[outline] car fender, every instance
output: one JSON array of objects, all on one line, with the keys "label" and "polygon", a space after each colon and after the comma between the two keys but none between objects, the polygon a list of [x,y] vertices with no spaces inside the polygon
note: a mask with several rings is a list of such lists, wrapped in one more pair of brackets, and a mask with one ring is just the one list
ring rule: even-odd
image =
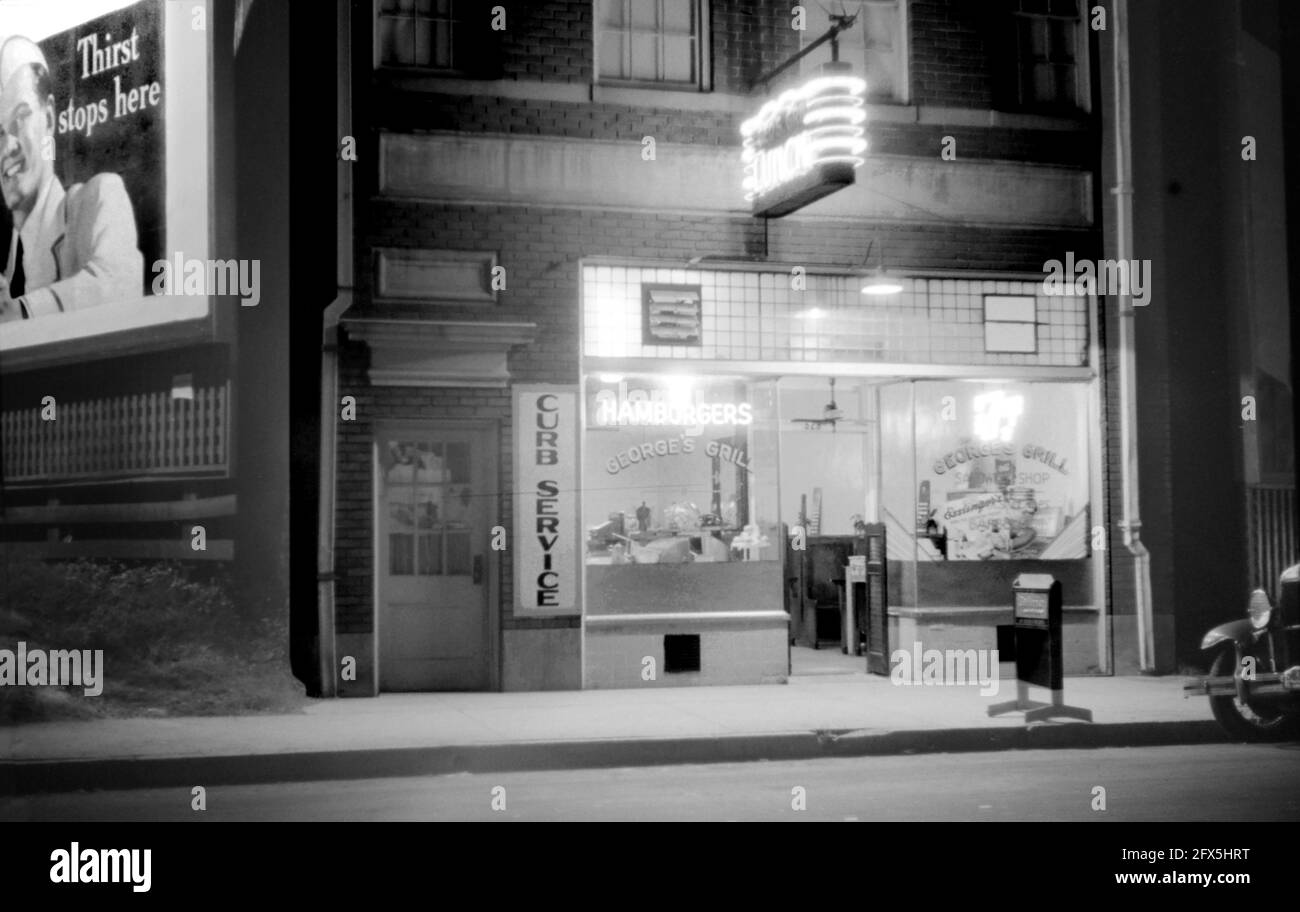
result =
[{"label": "car fender", "polygon": [[1216,626],[1206,633],[1202,639],[1200,649],[1205,650],[1214,648],[1227,641],[1231,641],[1245,645],[1249,644],[1254,631],[1250,620],[1246,618]]}]

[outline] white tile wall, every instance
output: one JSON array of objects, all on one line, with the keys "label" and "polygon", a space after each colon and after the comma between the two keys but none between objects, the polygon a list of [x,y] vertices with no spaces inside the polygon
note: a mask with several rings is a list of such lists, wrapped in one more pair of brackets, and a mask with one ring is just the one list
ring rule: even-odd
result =
[{"label": "white tile wall", "polygon": [[[807,275],[805,291],[792,290],[790,274],[588,265],[583,274],[585,356],[806,362],[869,361],[1037,366],[1085,366],[1088,347],[1088,303],[1086,297],[1042,295],[1041,283],[955,279],[903,278],[904,292],[890,298],[872,299],[859,294],[860,280],[849,277]],[[642,283],[700,284],[704,325],[703,343],[699,347],[641,345],[641,287]],[[1036,297],[1038,352],[1012,355],[989,354],[984,351],[983,294],[1030,294]],[[821,318],[808,315],[815,308]]]}]

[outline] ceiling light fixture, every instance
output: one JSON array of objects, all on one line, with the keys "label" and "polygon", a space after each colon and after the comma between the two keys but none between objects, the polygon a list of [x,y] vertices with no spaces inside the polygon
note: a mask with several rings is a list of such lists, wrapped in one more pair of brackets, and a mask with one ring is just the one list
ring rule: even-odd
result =
[{"label": "ceiling light fixture", "polygon": [[[903,285],[897,278],[886,271],[884,264],[884,251],[882,243],[882,249],[880,257],[880,264],[877,268],[867,279],[861,289],[861,294],[873,296],[886,296],[901,293],[904,289]],[[869,259],[871,247],[875,244],[874,239],[871,246],[869,246],[866,259]]]}]

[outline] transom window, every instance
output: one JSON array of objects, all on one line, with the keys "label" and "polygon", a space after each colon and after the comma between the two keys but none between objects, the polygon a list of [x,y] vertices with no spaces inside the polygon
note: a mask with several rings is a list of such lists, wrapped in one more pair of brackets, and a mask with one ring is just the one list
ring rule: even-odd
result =
[{"label": "transom window", "polygon": [[602,82],[645,82],[687,87],[701,87],[704,81],[704,56],[702,48],[702,23],[704,19],[704,3],[700,0],[595,0],[597,77]]},{"label": "transom window", "polygon": [[984,301],[985,351],[991,353],[1037,353],[1037,314],[1036,299],[1034,295],[986,295]]},{"label": "transom window", "polygon": [[1083,80],[1080,64],[1080,47],[1083,30],[1078,0],[1016,0],[1014,16],[1017,46],[1017,76],[1018,100],[1022,107],[1043,109],[1068,110],[1082,107]]}]

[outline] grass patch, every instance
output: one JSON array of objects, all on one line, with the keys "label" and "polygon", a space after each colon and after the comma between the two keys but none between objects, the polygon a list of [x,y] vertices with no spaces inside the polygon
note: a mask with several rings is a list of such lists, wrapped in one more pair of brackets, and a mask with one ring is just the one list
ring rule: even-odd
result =
[{"label": "grass patch", "polygon": [[5,599],[0,608],[0,647],[13,650],[21,640],[31,649],[103,650],[103,691],[98,697],[85,696],[81,687],[0,686],[0,722],[28,722],[101,717],[211,715],[297,712],[306,705],[305,687],[290,674],[288,618],[248,618],[238,611],[225,576],[198,580],[179,564],[132,566],[103,562],[10,564],[5,581]]}]

